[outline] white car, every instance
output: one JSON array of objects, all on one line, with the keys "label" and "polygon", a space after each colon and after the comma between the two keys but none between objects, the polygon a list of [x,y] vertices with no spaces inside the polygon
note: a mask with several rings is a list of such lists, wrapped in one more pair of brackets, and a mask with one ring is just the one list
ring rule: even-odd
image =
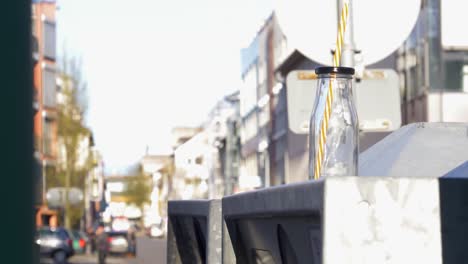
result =
[{"label": "white car", "polygon": [[108,237],[109,249],[109,253],[114,254],[124,254],[129,252],[129,244],[126,232],[120,232],[112,231],[107,233]]}]

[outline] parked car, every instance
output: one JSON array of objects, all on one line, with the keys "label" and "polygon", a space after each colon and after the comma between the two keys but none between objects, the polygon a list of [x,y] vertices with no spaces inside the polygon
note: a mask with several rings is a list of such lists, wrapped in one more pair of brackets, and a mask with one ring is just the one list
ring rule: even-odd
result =
[{"label": "parked car", "polygon": [[73,247],[74,251],[81,254],[86,253],[87,239],[84,233],[77,230],[72,230],[71,233],[72,233]]},{"label": "parked car", "polygon": [[85,242],[86,247],[88,247],[90,243],[90,238],[89,238],[87,233],[83,231],[79,231],[79,232],[81,236],[81,238],[83,238]]},{"label": "parked car", "polygon": [[55,228],[44,227],[37,229],[36,238],[36,243],[41,248],[39,249],[41,257],[45,257],[53,259],[55,263],[66,263],[68,258],[74,255],[73,243],[71,234],[65,228],[59,227]]},{"label": "parked car", "polygon": [[124,254],[129,252],[129,243],[127,235],[127,232],[121,231],[110,231],[108,232],[107,232],[109,247],[109,253],[112,254]]}]

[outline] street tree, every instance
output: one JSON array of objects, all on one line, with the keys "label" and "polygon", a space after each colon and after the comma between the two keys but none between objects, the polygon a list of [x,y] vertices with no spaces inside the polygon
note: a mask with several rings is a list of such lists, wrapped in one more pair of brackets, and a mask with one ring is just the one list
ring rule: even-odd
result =
[{"label": "street tree", "polygon": [[57,107],[58,116],[57,121],[58,149],[59,155],[57,171],[57,179],[65,189],[65,203],[64,207],[65,213],[65,227],[71,228],[72,224],[81,218],[83,210],[83,206],[71,207],[68,195],[70,187],[77,187],[84,191],[85,185],[85,179],[88,172],[92,168],[92,163],[89,159],[89,155],[90,149],[86,145],[90,136],[90,130],[85,126],[84,117],[86,106],[85,94],[86,88],[86,84],[82,79],[80,63],[75,59],[68,59],[64,56],[62,68],[58,74],[60,82],[60,89],[58,94]]},{"label": "street tree", "polygon": [[150,198],[152,190],[152,180],[150,176],[145,175],[141,166],[137,169],[136,175],[130,176],[127,185],[127,187],[123,194],[126,198],[128,204],[134,205],[140,209],[143,216],[144,208],[145,204],[150,203]]}]

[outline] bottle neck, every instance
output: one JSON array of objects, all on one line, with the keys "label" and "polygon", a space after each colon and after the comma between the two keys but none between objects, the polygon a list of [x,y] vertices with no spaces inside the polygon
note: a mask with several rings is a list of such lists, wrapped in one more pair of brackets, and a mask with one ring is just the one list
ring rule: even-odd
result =
[{"label": "bottle neck", "polygon": [[343,98],[347,98],[352,95],[352,80],[353,76],[344,74],[323,74],[318,76],[319,85],[320,93],[323,94],[327,94],[327,91],[331,88],[333,92],[333,98],[336,99]]},{"label": "bottle neck", "polygon": [[351,80],[353,79],[353,75],[351,74],[333,73],[329,74],[320,74],[317,76],[319,80],[320,79],[331,79],[329,78],[336,79],[347,79]]}]

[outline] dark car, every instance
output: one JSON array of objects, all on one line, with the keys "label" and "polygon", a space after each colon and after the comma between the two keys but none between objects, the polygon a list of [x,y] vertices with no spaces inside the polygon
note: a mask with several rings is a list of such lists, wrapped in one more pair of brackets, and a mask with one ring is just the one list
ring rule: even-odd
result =
[{"label": "dark car", "polygon": [[73,248],[76,253],[80,253],[81,254],[86,253],[87,240],[88,240],[86,236],[83,232],[77,230],[73,230],[71,231],[73,243]]},{"label": "dark car", "polygon": [[68,231],[64,228],[60,227],[54,228],[44,227],[37,230],[36,239],[36,244],[38,244],[40,248],[40,253],[41,257],[45,257],[53,259],[55,263],[65,263],[68,258],[74,255],[74,253],[72,237]]}]

